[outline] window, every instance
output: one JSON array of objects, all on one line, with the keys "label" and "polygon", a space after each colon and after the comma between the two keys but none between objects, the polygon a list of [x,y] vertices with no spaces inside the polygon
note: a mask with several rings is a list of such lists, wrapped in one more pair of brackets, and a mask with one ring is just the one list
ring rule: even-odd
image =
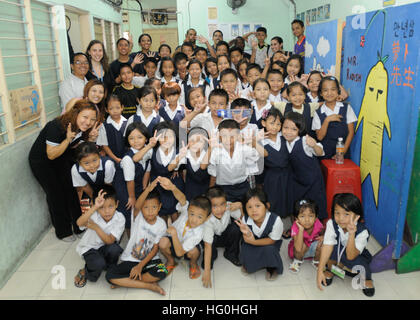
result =
[{"label": "window", "polygon": [[120,32],[120,25],[109,21],[103,20],[96,18],[94,18],[95,39],[100,41],[104,43],[106,53],[108,57],[109,63],[118,58],[116,48],[116,42],[119,38]]}]

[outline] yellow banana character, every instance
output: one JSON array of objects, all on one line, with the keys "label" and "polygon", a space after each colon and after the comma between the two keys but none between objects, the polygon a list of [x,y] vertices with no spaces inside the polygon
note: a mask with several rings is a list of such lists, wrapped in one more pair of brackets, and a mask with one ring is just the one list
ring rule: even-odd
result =
[{"label": "yellow banana character", "polygon": [[360,160],[361,180],[363,182],[370,173],[376,208],[378,205],[378,198],[382,156],[383,133],[384,125],[391,140],[391,134],[390,123],[387,111],[388,81],[388,73],[382,61],[379,61],[369,72],[366,82],[364,94],[356,128],[356,132],[363,119],[362,143]]},{"label": "yellow banana character", "polygon": [[381,53],[378,52],[378,61],[369,71],[366,81],[364,93],[356,127],[356,132],[360,124],[363,120],[362,143],[360,157],[361,183],[363,183],[370,173],[376,208],[378,204],[383,142],[383,135],[384,125],[387,130],[389,139],[391,139],[391,133],[390,122],[387,110],[388,84],[389,86],[388,73],[384,65],[389,56],[382,57],[382,52],[384,44],[386,20],[386,10],[379,10],[373,15],[365,33],[361,37],[360,47],[364,47],[365,41],[365,37],[377,15],[382,12],[384,16]]}]

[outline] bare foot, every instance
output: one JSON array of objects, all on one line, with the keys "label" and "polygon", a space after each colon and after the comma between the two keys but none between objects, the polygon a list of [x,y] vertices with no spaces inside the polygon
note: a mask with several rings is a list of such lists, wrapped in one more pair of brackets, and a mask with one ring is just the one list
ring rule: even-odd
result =
[{"label": "bare foot", "polygon": [[151,290],[160,294],[164,296],[166,295],[166,292],[156,283],[150,283],[150,290]]},{"label": "bare foot", "polygon": [[121,286],[115,285],[111,285],[110,288],[113,289],[119,288]]},{"label": "bare foot", "polygon": [[365,287],[368,288],[374,288],[373,281],[371,280],[365,280]]}]

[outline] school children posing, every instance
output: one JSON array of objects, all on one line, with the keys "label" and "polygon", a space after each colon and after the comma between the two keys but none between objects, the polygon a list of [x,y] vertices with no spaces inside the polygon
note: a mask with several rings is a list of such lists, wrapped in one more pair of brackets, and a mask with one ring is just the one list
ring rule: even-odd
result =
[{"label": "school children posing", "polygon": [[77,224],[81,230],[87,230],[77,246],[76,251],[85,261],[85,267],[79,271],[74,280],[75,286],[80,288],[86,285],[87,280],[96,282],[100,276],[102,271],[111,265],[116,264],[120,255],[123,250],[117,243],[124,232],[125,219],[123,215],[117,211],[118,202],[115,191],[112,186],[105,186],[99,192],[95,194],[96,197],[93,206],[84,214],[79,217]]},{"label": "school children posing", "polygon": [[121,64],[119,71],[119,75],[121,80],[121,84],[115,87],[112,94],[116,94],[121,102],[124,108],[122,113],[125,118],[128,118],[136,113],[138,94],[139,96],[139,88],[132,84],[134,74],[131,65],[127,64]]},{"label": "school children posing", "polygon": [[186,106],[190,111],[192,107],[188,98],[188,93],[191,88],[200,87],[202,88],[205,95],[207,99],[210,93],[210,87],[207,83],[202,77],[202,66],[201,62],[196,59],[192,59],[188,64],[187,68],[188,72],[187,79],[182,82],[181,86],[181,90],[180,103]]},{"label": "school children posing", "polygon": [[253,82],[252,88],[254,89],[252,94],[254,98],[252,101],[253,112],[249,123],[253,123],[257,125],[259,129],[262,129],[262,115],[265,110],[269,110],[272,106],[269,99],[270,93],[270,85],[267,80],[263,78],[259,78]]},{"label": "school children posing", "polygon": [[159,108],[159,115],[166,121],[173,121],[178,127],[180,122],[185,118],[185,112],[183,106],[179,103],[179,99],[181,94],[181,87],[175,82],[166,82],[162,87],[162,94],[165,101],[165,105]]},{"label": "school children posing", "polygon": [[226,195],[221,187],[212,187],[207,191],[207,196],[211,203],[211,213],[204,226],[204,233],[203,237],[204,245],[204,255],[202,265],[204,272],[202,279],[203,287],[211,287],[211,270],[218,255],[217,247],[224,247],[225,249],[223,256],[232,263],[237,266],[241,266],[239,259],[239,254],[241,235],[240,230],[233,220],[239,220],[243,217],[242,208],[242,202],[231,203],[226,200]]},{"label": "school children posing", "polygon": [[[345,274],[357,272],[361,274],[361,287],[364,294],[369,297],[373,297],[375,290],[373,284],[371,272],[369,265],[372,259],[370,252],[366,248],[369,236],[369,232],[362,221],[363,217],[363,211],[361,203],[357,196],[347,193],[334,195],[331,211],[332,218],[327,222],[317,274],[317,284],[319,289],[323,290],[322,286],[328,286],[332,283],[334,275],[344,278]],[[351,268],[356,267],[354,271]],[[326,266],[327,270],[324,270]]]}]

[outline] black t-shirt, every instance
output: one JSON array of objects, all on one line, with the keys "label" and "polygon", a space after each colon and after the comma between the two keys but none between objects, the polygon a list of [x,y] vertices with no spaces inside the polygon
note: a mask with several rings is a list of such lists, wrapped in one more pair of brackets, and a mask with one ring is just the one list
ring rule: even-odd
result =
[{"label": "black t-shirt", "polygon": [[119,86],[114,87],[113,94],[119,95],[118,96],[124,108],[122,114],[127,120],[130,116],[135,114],[137,110],[137,104],[138,104],[137,100],[139,96],[139,94],[140,88],[139,88],[135,86],[130,90],[125,88],[121,85],[117,85]]},{"label": "black t-shirt", "polygon": [[110,69],[106,72],[105,72],[102,79],[99,79],[94,73],[89,70],[85,76],[88,81],[94,79],[96,79],[101,81],[104,83],[105,87],[107,90],[107,92],[111,92],[109,91],[112,90],[113,84],[113,79],[111,74],[111,70]]},{"label": "black t-shirt", "polygon": [[[47,123],[44,128],[40,132],[38,137],[33,144],[29,154],[29,159],[36,161],[50,161],[47,156],[46,147],[48,142],[59,145],[66,139],[66,130],[62,126],[59,118],[55,118]],[[81,136],[76,139],[74,139],[62,156],[59,157],[52,161],[61,160],[59,159],[67,156],[72,157],[73,155],[71,148],[76,146],[81,140]]]},{"label": "black t-shirt", "polygon": [[[142,58],[144,59],[142,63],[135,65],[135,67],[133,69],[134,73],[138,73],[139,75],[144,76],[146,75],[146,72],[144,68],[144,62],[147,57],[145,54],[140,51],[138,52],[134,52],[130,54],[130,59],[134,60],[135,56],[138,54],[143,54],[144,57]],[[149,53],[153,53],[154,58],[156,59],[160,58],[159,57],[157,52],[149,51]]]}]

